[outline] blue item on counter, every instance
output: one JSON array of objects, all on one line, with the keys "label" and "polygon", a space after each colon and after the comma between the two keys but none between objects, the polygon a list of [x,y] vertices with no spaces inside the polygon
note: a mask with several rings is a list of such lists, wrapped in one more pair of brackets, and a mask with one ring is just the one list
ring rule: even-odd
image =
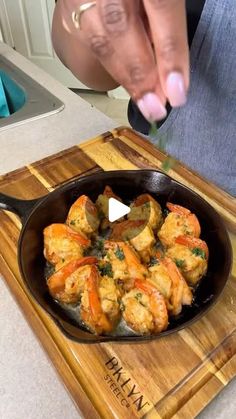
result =
[{"label": "blue item on counter", "polygon": [[0,118],[8,117],[12,114],[16,112],[23,107],[26,101],[26,95],[23,89],[12,79],[3,71],[0,70]]},{"label": "blue item on counter", "polygon": [[2,79],[0,76],[0,118],[2,118],[10,116],[10,113],[7,101],[3,84]]}]

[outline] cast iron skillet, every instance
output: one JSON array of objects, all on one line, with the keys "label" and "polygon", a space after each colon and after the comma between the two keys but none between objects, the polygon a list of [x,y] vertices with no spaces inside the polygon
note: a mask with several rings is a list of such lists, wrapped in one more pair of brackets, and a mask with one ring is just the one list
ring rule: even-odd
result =
[{"label": "cast iron skillet", "polygon": [[[141,170],[137,171],[122,171],[100,172],[89,176],[81,177],[60,187],[46,196],[33,201],[24,201],[0,194],[0,208],[9,210],[14,212],[21,218],[23,226],[18,243],[18,262],[24,282],[35,299],[46,312],[50,314],[55,322],[66,336],[76,341],[90,343],[108,341],[127,341],[150,340],[169,334],[189,325],[201,317],[215,302],[223,290],[229,275],[231,267],[232,254],[231,245],[223,221],[213,208],[197,194],[164,174],[153,170]],[[69,208],[79,195],[86,194],[94,201],[103,190],[106,185],[110,185],[116,194],[120,196],[126,203],[141,193],[150,193],[164,208],[167,201],[185,206],[197,215],[202,229],[201,238],[207,242],[210,255],[207,275],[203,279],[197,289],[193,306],[185,308],[177,318],[171,321],[167,330],[161,334],[141,337],[137,336],[96,336],[79,327],[68,315],[49,295],[44,276],[45,262],[43,255],[43,229],[52,223],[65,221]]]}]

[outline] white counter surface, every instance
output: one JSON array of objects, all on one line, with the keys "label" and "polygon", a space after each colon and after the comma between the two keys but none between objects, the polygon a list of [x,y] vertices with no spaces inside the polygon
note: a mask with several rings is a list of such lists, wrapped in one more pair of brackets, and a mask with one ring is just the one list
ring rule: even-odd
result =
[{"label": "white counter surface", "polygon": [[[27,323],[4,282],[0,276],[0,419],[77,419],[81,416],[66,391],[55,370]],[[49,76],[6,45],[0,43],[0,53],[49,90],[65,104],[65,109],[60,113],[5,130],[0,131],[0,142],[1,146],[0,161],[0,175],[79,143],[84,140],[115,127],[117,124]],[[231,419],[236,417],[236,381],[234,380],[203,412],[200,416],[202,419],[213,418]]]}]

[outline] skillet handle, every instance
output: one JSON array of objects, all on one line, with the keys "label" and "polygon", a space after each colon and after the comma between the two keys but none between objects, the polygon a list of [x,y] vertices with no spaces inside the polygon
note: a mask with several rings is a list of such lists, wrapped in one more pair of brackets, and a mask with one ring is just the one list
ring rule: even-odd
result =
[{"label": "skillet handle", "polygon": [[19,216],[22,222],[24,222],[35,205],[39,200],[40,199],[27,200],[23,200],[19,199],[0,193],[0,209],[7,210],[14,213]]}]

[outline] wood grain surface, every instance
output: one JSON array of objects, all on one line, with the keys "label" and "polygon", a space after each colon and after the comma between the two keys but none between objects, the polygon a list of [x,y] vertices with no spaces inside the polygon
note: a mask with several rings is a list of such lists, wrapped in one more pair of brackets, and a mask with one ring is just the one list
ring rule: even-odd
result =
[{"label": "wood grain surface", "polygon": [[[0,271],[33,330],[38,337],[74,400],[86,418],[163,418],[194,418],[236,374],[236,233],[235,199],[178,163],[169,173],[172,177],[190,187],[204,197],[224,217],[230,236],[234,252],[234,260],[232,274],[222,295],[217,304],[200,320],[193,325],[177,333],[152,342],[131,344],[105,343],[93,345],[78,344],[67,339],[28,293],[20,276],[17,264],[17,242],[21,226],[19,219],[13,214],[6,211],[0,211]],[[79,176],[103,170],[150,168],[160,169],[165,155],[152,146],[149,142],[127,128],[120,128],[93,139],[23,168],[0,177],[0,192],[24,199],[30,199],[42,196],[67,181]]]}]

